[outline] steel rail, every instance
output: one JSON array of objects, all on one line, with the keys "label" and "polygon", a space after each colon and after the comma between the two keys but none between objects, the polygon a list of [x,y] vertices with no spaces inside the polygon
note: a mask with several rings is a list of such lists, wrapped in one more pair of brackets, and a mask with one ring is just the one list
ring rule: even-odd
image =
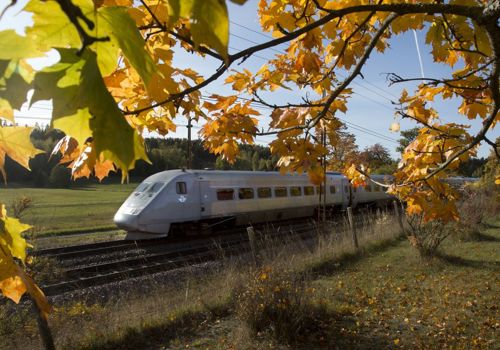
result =
[{"label": "steel rail", "polygon": [[[171,270],[179,267],[191,265],[204,262],[217,260],[221,253],[225,255],[237,255],[249,252],[250,248],[248,237],[242,237],[242,240],[237,240],[218,242],[218,246],[215,247],[213,242],[210,246],[191,248],[187,248],[183,251],[162,253],[158,254],[97,265],[80,268],[70,269],[66,271],[67,275],[71,280],[54,284],[42,286],[42,289],[46,295],[51,296],[67,292],[78,289],[106,284],[147,274]],[[312,238],[311,225],[303,225],[303,227],[296,227],[292,235],[288,232],[279,232],[269,236],[275,239],[285,236],[292,238],[308,239]]]}]

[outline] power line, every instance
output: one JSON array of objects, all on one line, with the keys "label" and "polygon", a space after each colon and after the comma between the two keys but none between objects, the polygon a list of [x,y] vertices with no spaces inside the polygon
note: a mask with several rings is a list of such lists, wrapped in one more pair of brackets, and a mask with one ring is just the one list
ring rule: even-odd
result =
[{"label": "power line", "polygon": [[[385,135],[373,130],[370,130],[364,127],[348,121],[342,118],[336,117],[341,121],[346,124],[350,128],[363,133],[370,135],[379,139],[397,144],[399,144],[398,141]],[[270,110],[273,110],[273,108],[257,101],[242,97],[237,97],[237,99],[247,101],[251,101],[250,105],[255,108]],[[15,118],[18,119],[44,120],[48,122],[51,120],[51,117],[31,116],[25,115],[16,115]],[[201,99],[205,101],[216,101],[216,99],[208,96],[202,96]],[[185,127],[188,125],[178,124],[174,125],[181,127]],[[197,126],[193,126],[194,128],[198,129],[202,128]],[[389,107],[384,105],[379,103],[381,105],[387,108]],[[379,102],[374,100],[374,102]],[[264,136],[258,136],[263,137]]]},{"label": "power line", "polygon": [[[230,21],[233,24],[245,29],[249,31],[260,35],[268,39],[275,39],[271,36],[255,30],[246,26]],[[396,98],[400,98],[389,91],[385,90],[378,86],[364,79],[363,83],[367,84],[381,91]],[[392,102],[391,99],[365,86],[358,82],[353,81],[353,83],[366,89]],[[260,43],[241,36],[235,34],[231,34],[231,35],[243,40],[250,42],[254,44],[262,44]],[[285,52],[277,50],[273,48],[269,48],[272,50],[281,54],[285,53]],[[339,73],[338,74],[340,77],[345,78],[345,76]]]},{"label": "power line", "polygon": [[353,94],[359,95],[361,97],[379,105],[384,108],[390,110],[391,112],[395,112],[393,111],[395,110],[382,103],[381,102],[374,99],[368,96],[364,95],[361,94],[357,92],[353,92]]},{"label": "power line", "polygon": [[253,29],[242,25],[233,21],[230,21],[230,23],[237,26],[245,29],[252,32],[262,36],[266,38],[271,38],[273,37],[268,35]]},{"label": "power line", "polygon": [[[231,34],[231,36],[236,37],[238,38],[257,45],[263,44],[258,42],[257,42],[241,36],[235,34]],[[276,49],[272,47],[271,47],[267,49],[276,52],[280,54],[282,54],[285,52]]]},{"label": "power line", "polygon": [[[249,57],[253,57],[261,59],[266,61],[266,62],[272,59],[268,58],[255,54],[253,54]],[[241,49],[236,48],[232,46],[227,46],[231,49],[236,51],[237,52],[241,51]]]},{"label": "power line", "polygon": [[[398,144],[400,143],[396,140],[373,130],[370,130],[364,127],[348,121],[342,118],[338,117],[337,118],[349,126],[361,132],[363,132],[387,141],[393,142]],[[251,102],[254,103],[258,105],[262,105],[260,107],[254,106],[257,108],[261,108],[270,110],[274,109],[261,103],[256,101]],[[213,98],[204,96],[200,99],[213,101],[217,99]],[[252,101],[253,100],[247,98],[241,97],[237,97],[237,99],[248,101]]]}]

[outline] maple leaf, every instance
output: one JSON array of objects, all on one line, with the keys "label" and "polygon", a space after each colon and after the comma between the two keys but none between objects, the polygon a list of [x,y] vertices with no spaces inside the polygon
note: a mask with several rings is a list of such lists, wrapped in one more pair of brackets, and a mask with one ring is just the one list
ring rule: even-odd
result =
[{"label": "maple leaf", "polygon": [[366,186],[366,181],[367,177],[366,174],[369,174],[369,169],[365,169],[365,168],[362,164],[361,166],[362,172],[359,171],[355,164],[351,164],[344,172],[344,173],[348,178],[353,186],[357,187],[362,186]]},{"label": "maple leaf", "polygon": [[228,54],[229,30],[229,24],[227,10],[225,1],[213,0],[173,0],[168,2],[172,22],[176,22],[179,17],[190,19],[190,29],[194,42],[198,45],[204,44],[213,48],[225,58],[227,59]]},{"label": "maple leaf", "polygon": [[22,295],[27,291],[33,298],[38,306],[42,316],[46,318],[51,309],[46,298],[30,277],[15,263],[14,258],[17,258],[24,262],[26,257],[26,250],[27,244],[23,237],[22,239],[21,233],[32,227],[22,223],[17,219],[8,217],[6,212],[5,205],[0,203],[0,289],[3,295],[18,303]]},{"label": "maple leaf", "polygon": [[122,180],[126,179],[129,169],[133,168],[136,160],[141,159],[147,160],[142,140],[139,134],[129,125],[119,109],[115,101],[106,88],[98,69],[95,54],[91,51],[86,51],[81,57],[77,55],[75,50],[70,49],[66,50],[60,49],[61,58],[60,62],[37,73],[34,81],[35,91],[32,98],[32,103],[44,99],[48,96],[53,96],[53,125],[76,139],[82,146],[88,137],[93,137],[94,147],[97,154],[104,153],[105,158],[114,162],[122,171]]},{"label": "maple leaf", "polygon": [[0,60],[17,60],[21,59],[38,57],[43,56],[43,51],[37,49],[36,42],[32,40],[28,37],[19,35],[13,30],[5,30],[0,32],[0,42],[2,42],[2,50],[0,50]]},{"label": "maple leaf", "polygon": [[33,77],[33,69],[23,60],[14,60],[10,61],[0,61],[0,116],[14,122],[14,118],[12,109],[20,110],[24,102],[25,102],[28,91],[32,88],[31,84]]},{"label": "maple leaf", "polygon": [[4,167],[6,155],[19,164],[29,170],[29,159],[39,154],[44,152],[37,149],[31,144],[30,135],[33,128],[27,127],[8,126],[4,127],[0,126],[0,171],[6,183],[7,179]]},{"label": "maple leaf", "polygon": [[[102,35],[97,34],[97,36],[109,35],[112,39],[111,42],[115,42],[129,62],[137,71],[141,77],[146,87],[147,87],[153,75],[157,69],[154,63],[149,55],[146,51],[144,45],[144,41],[131,17],[128,14],[125,8],[121,7],[108,7],[97,11],[101,19],[100,23]],[[103,76],[108,75],[117,67],[118,58],[111,62],[112,68],[109,73],[103,73]],[[103,49],[109,51],[109,44]],[[98,61],[102,54],[97,53]]]}]

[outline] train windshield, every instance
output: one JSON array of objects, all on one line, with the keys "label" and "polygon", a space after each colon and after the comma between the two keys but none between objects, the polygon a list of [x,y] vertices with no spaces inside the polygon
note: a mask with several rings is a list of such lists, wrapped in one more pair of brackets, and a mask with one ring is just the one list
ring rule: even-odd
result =
[{"label": "train windshield", "polygon": [[155,193],[159,191],[163,186],[163,183],[155,183],[151,185],[147,190],[148,193]]},{"label": "train windshield", "polygon": [[142,183],[136,188],[135,192],[139,193],[144,192],[145,192],[147,188],[152,184],[149,183]]}]

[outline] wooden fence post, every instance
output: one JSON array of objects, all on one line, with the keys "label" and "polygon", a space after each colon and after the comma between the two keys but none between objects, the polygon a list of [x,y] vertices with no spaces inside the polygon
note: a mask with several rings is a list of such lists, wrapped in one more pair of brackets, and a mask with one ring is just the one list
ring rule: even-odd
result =
[{"label": "wooden fence post", "polygon": [[397,202],[398,201],[393,201],[394,211],[395,209],[395,214],[397,218],[401,231],[402,234],[405,234],[405,229],[403,224],[402,217],[400,210],[400,208]]},{"label": "wooden fence post", "polygon": [[356,228],[354,224],[352,209],[351,207],[348,207],[347,210],[348,217],[350,229],[352,234],[353,240],[354,245],[356,250],[360,249],[359,248],[359,246],[356,232]]},{"label": "wooden fence post", "polygon": [[247,234],[249,239],[249,243],[253,258],[255,263],[257,262],[257,256],[255,240],[256,239],[255,234],[254,228],[252,226],[248,226],[250,227],[247,227]]}]

